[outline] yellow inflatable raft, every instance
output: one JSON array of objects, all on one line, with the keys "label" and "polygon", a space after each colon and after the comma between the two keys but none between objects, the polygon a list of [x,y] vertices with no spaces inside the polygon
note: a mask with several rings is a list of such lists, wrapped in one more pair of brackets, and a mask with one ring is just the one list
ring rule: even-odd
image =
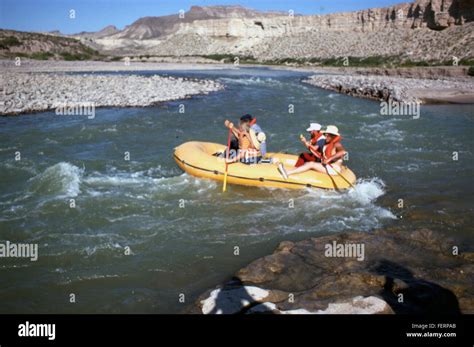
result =
[{"label": "yellow inflatable raft", "polygon": [[[232,184],[267,187],[296,189],[309,188],[336,189],[345,189],[350,187],[350,184],[344,180],[344,178],[352,184],[357,180],[354,174],[349,168],[344,167],[341,173],[344,177],[328,175],[311,170],[303,173],[290,176],[288,180],[284,180],[278,171],[277,165],[266,163],[250,165],[239,163],[228,164],[228,173],[227,182]],[[221,144],[191,141],[193,142],[187,142],[175,148],[174,158],[177,163],[184,171],[193,176],[212,179],[212,180],[223,181],[225,170],[225,163],[224,159],[212,155],[217,152],[223,152],[226,146]],[[268,153],[266,157],[273,158],[278,158],[285,166],[288,169],[294,166],[298,157],[293,155],[278,153]]]}]

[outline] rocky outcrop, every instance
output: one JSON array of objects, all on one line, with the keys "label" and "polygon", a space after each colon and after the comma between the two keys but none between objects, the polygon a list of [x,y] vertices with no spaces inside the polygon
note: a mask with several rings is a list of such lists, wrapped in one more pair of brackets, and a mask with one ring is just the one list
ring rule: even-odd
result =
[{"label": "rocky outcrop", "polygon": [[181,25],[196,22],[205,24],[205,20],[224,18],[224,19],[239,18],[270,17],[277,16],[279,13],[271,12],[262,12],[249,9],[239,6],[210,6],[206,7],[198,6],[192,6],[190,10],[186,12],[182,12],[171,15],[155,17],[144,17],[139,19],[123,30],[110,36],[110,39],[155,39],[164,36],[176,33],[179,29]]},{"label": "rocky outcrop", "polygon": [[224,88],[220,83],[209,80],[200,80],[159,76],[155,75],[148,77],[129,75],[80,75],[9,72],[2,72],[2,82],[0,86],[0,115],[7,115],[50,110],[56,110],[65,115],[82,115],[86,112],[93,112],[96,107],[107,107],[149,106],[161,102],[186,98],[199,94],[206,94]]},{"label": "rocky outcrop", "polygon": [[[474,7],[471,0],[417,0],[412,3],[402,3],[394,6],[343,13],[300,15],[291,12],[263,12],[236,6],[194,6],[188,11],[181,10],[171,15],[142,17],[121,31],[111,25],[96,33],[81,33],[73,36],[91,48],[107,55],[133,56],[146,55],[179,57],[188,56],[229,55],[254,58],[257,62],[278,62],[286,59],[321,60],[337,57],[381,57],[391,61],[428,61],[450,65],[453,59],[474,59]],[[53,58],[62,58],[58,53]],[[23,50],[14,52],[27,54]]]},{"label": "rocky outcrop", "polygon": [[[198,299],[192,312],[209,313],[402,313],[450,314],[474,312],[474,290],[471,283],[474,266],[474,254],[466,252],[455,242],[429,230],[424,229],[411,232],[393,229],[371,233],[349,233],[319,237],[297,242],[283,241],[271,255],[256,260],[236,273],[235,278],[224,285],[205,293]],[[344,251],[355,245],[363,249],[363,258]],[[336,246],[338,251],[328,253],[328,248]],[[454,247],[460,248],[457,254]]]},{"label": "rocky outcrop", "polygon": [[74,60],[85,59],[93,59],[99,57],[99,53],[82,43],[78,40],[73,38],[61,36],[54,34],[50,34],[32,33],[9,30],[0,30],[0,57],[7,57],[12,59],[29,57],[42,60],[51,59],[70,59]]},{"label": "rocky outcrop", "polygon": [[468,76],[469,66],[435,66],[431,67],[422,67],[388,68],[378,68],[374,67],[368,68],[334,67],[316,68],[323,72],[344,73],[368,76],[369,75],[385,76],[405,78],[430,79],[448,79],[452,78],[457,79],[466,79]]},{"label": "rocky outcrop", "polygon": [[87,38],[91,39],[93,38],[97,39],[110,36],[120,32],[114,25],[108,25],[99,31],[95,32],[81,32],[76,34],[70,35],[70,36],[78,38],[89,39]]},{"label": "rocky outcrop", "polygon": [[319,74],[310,77],[302,82],[325,89],[334,91],[352,96],[365,98],[382,101],[388,101],[390,100],[403,103],[474,103],[474,81],[470,78],[460,79],[456,80],[447,78],[443,79],[427,79],[375,76]]},{"label": "rocky outcrop", "polygon": [[182,19],[177,14],[164,17],[153,17],[141,19],[120,33],[96,41],[94,46],[107,53],[124,54],[136,54],[171,55],[175,56],[225,54],[254,57],[259,61],[272,61],[288,58],[316,58],[323,59],[348,56],[361,57],[377,56],[396,57],[405,60],[450,61],[455,57],[460,59],[473,57],[472,47],[474,47],[473,7],[469,0],[418,0],[413,3],[402,3],[391,7],[370,9],[353,12],[303,16],[290,13],[283,14],[240,10],[214,11],[204,7],[199,11],[191,9]]}]

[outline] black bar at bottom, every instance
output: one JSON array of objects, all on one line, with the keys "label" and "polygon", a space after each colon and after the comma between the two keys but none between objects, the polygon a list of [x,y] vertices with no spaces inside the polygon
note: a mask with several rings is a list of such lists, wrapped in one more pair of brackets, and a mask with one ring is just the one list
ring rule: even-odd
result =
[{"label": "black bar at bottom", "polygon": [[[284,343],[283,339],[293,340],[293,344],[298,345],[305,340],[314,345],[326,346],[342,342],[351,343],[375,343],[379,345],[411,345],[474,346],[474,320],[472,315],[446,316],[370,315],[261,315],[208,316],[187,315],[0,315],[0,347],[31,345],[69,346],[79,344],[87,346],[103,343],[109,346],[114,343],[140,345],[167,345],[183,342],[206,344],[222,344],[237,342],[242,345],[254,345],[260,341],[266,345],[273,341]],[[44,335],[42,336],[18,336],[25,335]],[[54,324],[54,340],[52,325],[46,324]]]}]

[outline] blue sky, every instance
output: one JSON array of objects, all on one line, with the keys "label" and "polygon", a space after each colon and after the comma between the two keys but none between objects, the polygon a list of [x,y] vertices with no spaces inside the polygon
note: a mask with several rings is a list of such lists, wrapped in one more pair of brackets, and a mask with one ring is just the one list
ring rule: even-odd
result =
[{"label": "blue sky", "polygon": [[[291,8],[296,13],[307,14],[342,12],[375,7],[383,7],[403,2],[403,0],[229,0],[114,0],[0,0],[0,28],[24,31],[46,31],[59,30],[64,33],[72,34],[82,31],[97,31],[110,24],[116,25],[120,29],[141,17],[177,14],[180,9],[188,10],[193,5],[240,5],[259,10],[287,11]],[[68,13],[71,9],[75,9],[76,19],[70,19]]]}]

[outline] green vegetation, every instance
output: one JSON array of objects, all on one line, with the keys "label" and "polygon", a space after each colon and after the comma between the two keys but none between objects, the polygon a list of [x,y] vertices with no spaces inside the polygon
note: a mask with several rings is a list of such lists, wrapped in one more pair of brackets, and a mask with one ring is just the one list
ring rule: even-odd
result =
[{"label": "green vegetation", "polygon": [[68,61],[87,60],[91,60],[92,56],[90,54],[78,53],[61,52],[59,55],[65,60]]},{"label": "green vegetation", "polygon": [[83,60],[104,59],[105,57],[101,56],[99,52],[85,45],[78,40],[73,38],[46,34],[23,32],[8,30],[0,30],[0,56],[9,58],[20,57],[41,60],[47,60],[53,58],[61,58],[67,60]]},{"label": "green vegetation", "polygon": [[[272,60],[260,61],[251,56],[242,56],[227,54],[202,55],[201,57],[227,63],[233,63],[238,56],[240,63],[245,64],[280,65],[292,65],[301,66],[314,65],[328,67],[382,67],[386,68],[405,67],[440,66],[453,66],[453,60],[441,61],[436,60],[424,61],[414,61],[398,56],[382,56],[360,57],[355,57],[351,56],[347,57],[318,58],[314,57],[306,58],[296,58],[290,57]],[[464,66],[474,65],[474,59],[461,59],[457,65]]]},{"label": "green vegetation", "polygon": [[462,59],[459,61],[459,65],[468,66],[472,66],[470,67],[474,66],[474,59]]},{"label": "green vegetation", "polygon": [[29,55],[30,60],[31,59],[42,60],[47,60],[50,58],[54,57],[54,54],[49,52],[36,52]]},{"label": "green vegetation", "polygon": [[23,43],[14,36],[8,36],[6,37],[1,39],[0,42],[0,49],[8,49],[11,47],[15,46],[19,46]]},{"label": "green vegetation", "polygon": [[251,64],[258,63],[257,59],[256,59],[252,56],[242,56],[227,54],[212,54],[208,55],[205,55],[201,56],[201,57],[217,61],[220,61],[224,63],[234,63],[236,60],[237,57],[240,64]]},{"label": "green vegetation", "polygon": [[277,65],[284,64],[288,65],[289,64],[301,66],[308,65],[314,65],[330,67],[343,67],[347,66],[354,67],[390,67],[395,65],[395,58],[391,57],[375,56],[363,58],[359,57],[353,57],[349,56],[349,57],[316,58],[315,57],[309,58],[286,58],[270,61],[264,62],[267,64],[275,64]]},{"label": "green vegetation", "polygon": [[124,58],[120,56],[112,56],[114,57],[110,57],[106,60],[113,62],[120,61]]},{"label": "green vegetation", "polygon": [[474,65],[472,66],[470,66],[468,70],[468,75],[470,76],[474,76]]}]

